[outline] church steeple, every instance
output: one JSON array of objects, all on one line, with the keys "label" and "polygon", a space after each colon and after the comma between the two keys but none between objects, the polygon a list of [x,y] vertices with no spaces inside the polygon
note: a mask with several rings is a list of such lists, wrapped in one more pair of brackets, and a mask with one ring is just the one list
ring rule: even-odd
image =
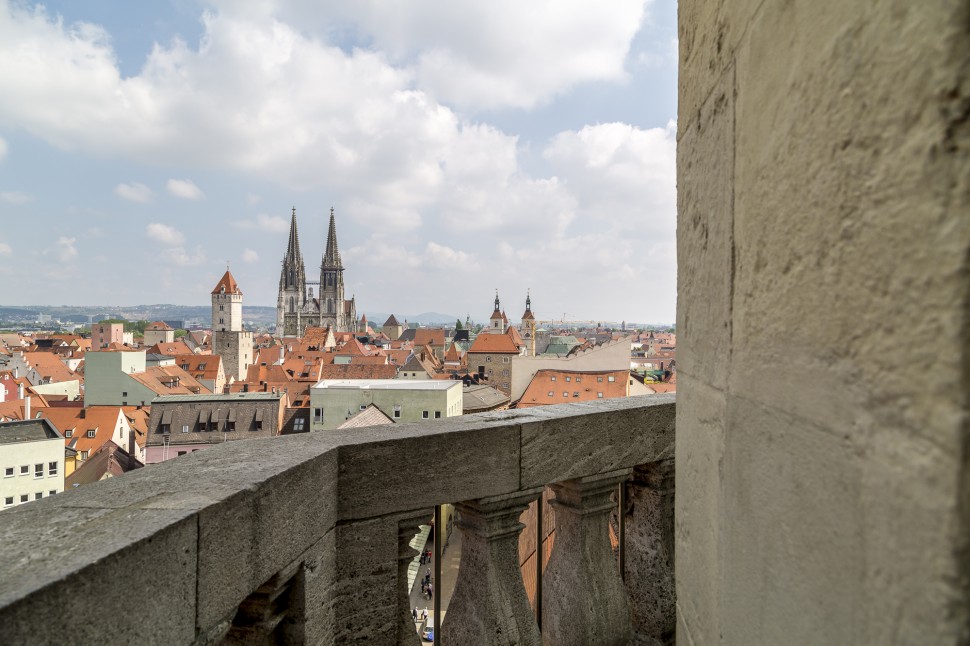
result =
[{"label": "church steeple", "polygon": [[304,285],[305,281],[304,276],[304,266],[300,247],[295,210],[294,206],[292,211],[288,245],[283,262],[283,270],[281,276],[281,289],[288,288],[299,288],[301,292],[305,292]]},{"label": "church steeple", "polygon": [[329,229],[325,253],[323,258],[322,267],[329,269],[343,269],[338,247],[335,224],[334,210],[332,206],[330,212]]}]

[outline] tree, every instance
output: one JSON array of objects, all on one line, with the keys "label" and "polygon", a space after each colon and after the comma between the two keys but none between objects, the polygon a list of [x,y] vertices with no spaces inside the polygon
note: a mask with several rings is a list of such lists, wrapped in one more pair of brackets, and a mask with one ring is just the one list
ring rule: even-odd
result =
[{"label": "tree", "polygon": [[456,319],[456,323],[455,328],[457,330],[461,330],[463,329],[463,325],[460,319]]}]

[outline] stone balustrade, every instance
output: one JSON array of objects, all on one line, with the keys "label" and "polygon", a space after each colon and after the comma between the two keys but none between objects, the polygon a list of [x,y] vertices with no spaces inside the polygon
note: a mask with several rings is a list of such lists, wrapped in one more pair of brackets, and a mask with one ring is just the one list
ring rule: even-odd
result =
[{"label": "stone balustrade", "polygon": [[[0,513],[0,642],[9,643],[268,644],[420,644],[411,619],[406,587],[410,537],[438,504],[457,503],[463,535],[459,577],[441,633],[443,644],[605,644],[669,642],[673,623],[672,520],[673,394],[472,415],[432,422],[317,433],[229,443]],[[526,596],[518,565],[518,514],[548,486],[554,489],[558,536],[543,581],[541,634]],[[627,481],[625,519],[636,540],[626,558],[626,583],[621,580],[607,532],[618,483]]]}]

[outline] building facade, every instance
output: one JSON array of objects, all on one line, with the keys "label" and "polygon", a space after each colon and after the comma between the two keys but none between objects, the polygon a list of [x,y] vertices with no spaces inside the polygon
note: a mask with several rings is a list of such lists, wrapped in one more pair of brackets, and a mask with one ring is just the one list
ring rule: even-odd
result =
[{"label": "building facade", "polygon": [[0,501],[3,509],[63,492],[65,460],[64,438],[47,419],[31,419],[0,424]]},{"label": "building facade", "polygon": [[328,234],[325,251],[321,263],[317,297],[313,293],[312,282],[306,280],[305,266],[300,249],[296,218],[295,207],[292,212],[288,246],[283,260],[278,295],[276,332],[278,336],[302,337],[308,326],[328,327],[335,331],[357,332],[357,318],[354,296],[346,300],[344,286],[343,267],[337,242],[334,211],[331,207]]}]

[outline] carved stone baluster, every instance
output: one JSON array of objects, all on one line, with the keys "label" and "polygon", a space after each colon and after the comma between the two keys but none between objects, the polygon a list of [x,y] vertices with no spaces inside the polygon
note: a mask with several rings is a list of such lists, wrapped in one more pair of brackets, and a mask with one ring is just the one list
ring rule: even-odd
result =
[{"label": "carved stone baluster", "polygon": [[627,645],[633,637],[630,607],[609,540],[609,518],[615,504],[610,498],[619,483],[627,479],[632,470],[625,469],[552,484],[555,497],[551,503],[556,510],[556,532],[554,546],[543,580],[543,644],[561,646],[596,644],[607,645]]},{"label": "carved stone baluster", "polygon": [[668,646],[674,643],[676,630],[676,596],[674,572],[674,459],[669,459],[635,467],[632,481],[627,483],[626,538],[626,586],[629,596],[634,626],[640,644],[655,646]]},{"label": "carved stone baluster", "polygon": [[456,585],[442,627],[442,643],[475,646],[540,645],[541,637],[523,583],[519,562],[519,534],[523,526],[518,519],[530,502],[542,493],[542,487],[526,491],[469,501],[456,505],[461,518],[458,525],[462,532],[460,568]]}]

